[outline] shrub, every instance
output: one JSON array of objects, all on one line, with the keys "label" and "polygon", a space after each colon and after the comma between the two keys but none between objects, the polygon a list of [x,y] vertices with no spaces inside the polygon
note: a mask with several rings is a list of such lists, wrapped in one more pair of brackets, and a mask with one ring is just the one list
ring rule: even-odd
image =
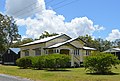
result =
[{"label": "shrub", "polygon": [[32,67],[36,69],[40,69],[44,68],[45,62],[44,58],[45,60],[45,56],[37,56],[33,58],[32,61]]},{"label": "shrub", "polygon": [[70,61],[70,57],[68,55],[60,54],[53,54],[45,56],[45,67],[48,68],[55,70],[59,68],[63,68],[66,67],[67,63]]},{"label": "shrub", "polygon": [[25,69],[32,66],[32,58],[34,57],[27,56],[26,57],[20,58],[16,60],[16,63],[18,67]]},{"label": "shrub", "polygon": [[16,62],[18,67],[19,65],[20,68],[24,68],[33,67],[34,69],[38,69],[49,68],[55,70],[59,68],[63,68],[67,66],[69,61],[70,61],[70,57],[68,55],[60,54],[51,54],[49,55],[39,56],[31,57],[27,57],[19,58]]},{"label": "shrub", "polygon": [[85,70],[86,68],[88,72],[89,71],[93,73],[98,73],[103,74],[111,72],[111,70],[112,66],[116,67],[115,66],[120,63],[117,57],[111,54],[101,53],[97,53],[95,54],[90,55],[92,56],[87,56],[84,61]]}]

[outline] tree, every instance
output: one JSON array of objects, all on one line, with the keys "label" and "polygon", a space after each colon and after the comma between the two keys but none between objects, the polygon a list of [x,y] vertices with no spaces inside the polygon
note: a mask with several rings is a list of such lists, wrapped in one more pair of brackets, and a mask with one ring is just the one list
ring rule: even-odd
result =
[{"label": "tree", "polygon": [[92,37],[88,35],[84,36],[79,36],[79,38],[85,42],[85,46],[88,46],[93,47],[92,43],[93,41]]},{"label": "tree", "polygon": [[120,39],[116,39],[114,42],[115,46],[120,48]]},{"label": "tree", "polygon": [[6,40],[9,48],[12,44],[14,40],[15,41],[19,39],[20,38],[22,37],[18,34],[18,28],[16,24],[15,23],[14,19],[11,17],[5,16],[6,22],[6,38],[7,36]]},{"label": "tree", "polygon": [[102,38],[94,39],[90,36],[88,35],[85,36],[80,36],[79,38],[83,40],[85,42],[85,46],[86,46],[90,47],[95,48],[99,51],[101,52],[106,50],[112,47],[112,42],[106,40],[100,39]]},{"label": "tree", "polygon": [[2,54],[5,49],[5,46],[4,46],[6,42],[5,41],[4,35],[5,37],[4,30],[5,30],[4,28],[5,26],[4,25],[5,19],[4,21],[4,17],[1,13],[0,16],[0,54]]},{"label": "tree", "polygon": [[25,38],[20,42],[23,44],[31,42],[33,42],[33,39],[31,38]]},{"label": "tree", "polygon": [[10,47],[13,41],[17,40],[19,40],[17,39],[21,37],[18,33],[18,29],[17,25],[16,25],[14,20],[13,17],[10,17],[6,15],[5,16],[1,14],[0,15],[0,53],[3,53],[5,50],[6,49]]},{"label": "tree", "polygon": [[112,43],[110,41],[104,40],[100,38],[93,40],[97,42],[97,45],[96,43],[95,48],[101,52],[105,51],[106,50],[111,48],[112,47]]},{"label": "tree", "polygon": [[49,37],[59,35],[56,33],[51,33],[50,35],[50,33],[46,31],[45,30],[43,34],[42,32],[42,35],[38,38],[41,39]]},{"label": "tree", "polygon": [[25,38],[22,40],[20,40],[15,43],[14,43],[10,46],[14,48],[20,47],[20,45],[25,44],[31,42],[33,42],[33,39],[31,38]]},{"label": "tree", "polygon": [[109,54],[97,52],[97,53],[91,55],[86,57],[84,61],[84,65],[86,70],[92,72],[90,73],[95,73],[104,74],[111,73],[111,69],[114,65],[114,67],[118,64],[120,64],[120,62],[117,57],[111,54]]}]

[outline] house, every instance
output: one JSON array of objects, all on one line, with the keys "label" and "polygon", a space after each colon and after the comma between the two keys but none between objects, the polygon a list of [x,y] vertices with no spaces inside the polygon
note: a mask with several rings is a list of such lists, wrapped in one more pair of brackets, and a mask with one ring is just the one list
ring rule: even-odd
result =
[{"label": "house", "polygon": [[104,52],[113,54],[118,57],[119,61],[120,59],[120,48],[111,48],[105,51]]},{"label": "house", "polygon": [[2,64],[6,64],[15,65],[16,63],[16,61],[19,57],[20,59],[20,48],[9,48],[2,56]]},{"label": "house", "polygon": [[20,57],[29,56],[33,56],[46,55],[56,53],[62,54],[71,55],[71,66],[74,66],[76,62],[80,67],[80,63],[83,62],[83,57],[90,54],[91,50],[95,50],[94,48],[86,47],[84,47],[84,43],[81,39],[77,38],[72,38],[65,34],[60,34],[62,35],[59,35],[51,37],[45,38],[40,40],[36,40],[36,41],[21,45],[21,53]]}]

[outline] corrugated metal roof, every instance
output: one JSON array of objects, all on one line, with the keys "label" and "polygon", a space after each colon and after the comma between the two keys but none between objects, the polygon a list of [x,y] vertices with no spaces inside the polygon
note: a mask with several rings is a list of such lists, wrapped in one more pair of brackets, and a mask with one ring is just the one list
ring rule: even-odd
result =
[{"label": "corrugated metal roof", "polygon": [[117,51],[120,51],[120,49],[118,48],[111,48]]},{"label": "corrugated metal roof", "polygon": [[67,41],[60,43],[58,43],[48,47],[46,48],[55,48],[65,44],[70,42],[78,38],[74,38],[72,39],[71,39]]},{"label": "corrugated metal roof", "polygon": [[60,34],[60,35],[49,37],[39,40],[38,40],[28,43],[22,45],[20,46],[25,46],[34,44],[46,42],[53,39],[63,35],[66,35],[64,34]]},{"label": "corrugated metal roof", "polygon": [[18,54],[18,53],[20,50],[20,48],[8,48],[11,50],[17,54]]},{"label": "corrugated metal roof", "polygon": [[95,48],[87,47],[84,46],[83,49],[88,50],[97,50]]},{"label": "corrugated metal roof", "polygon": [[120,49],[118,48],[112,48],[110,49],[109,49],[103,52],[120,52]]},{"label": "corrugated metal roof", "polygon": [[[60,43],[58,43],[54,45],[47,47],[48,48],[54,48],[58,47],[67,43],[69,43],[77,39],[78,38],[75,38],[71,39],[67,41]],[[88,50],[97,50],[95,48],[85,47],[83,47],[83,49]]]}]

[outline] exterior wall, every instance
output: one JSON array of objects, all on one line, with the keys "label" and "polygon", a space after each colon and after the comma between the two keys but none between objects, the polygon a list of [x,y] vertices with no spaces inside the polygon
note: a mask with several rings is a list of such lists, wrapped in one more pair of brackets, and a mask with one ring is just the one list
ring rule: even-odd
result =
[{"label": "exterior wall", "polygon": [[59,43],[69,40],[70,38],[64,35],[62,36],[61,36],[52,40],[51,40],[47,42],[46,43],[46,47]]},{"label": "exterior wall", "polygon": [[78,48],[83,48],[84,43],[80,40],[75,40],[70,43],[71,44],[77,47]]},{"label": "exterior wall", "polygon": [[21,47],[21,53],[20,57],[24,57],[25,55],[25,54],[24,50],[28,50],[29,52],[29,56],[35,56],[35,50],[32,50],[36,48],[41,48],[41,55],[45,54],[44,53],[44,49],[43,48],[45,47],[45,43],[40,43],[42,44],[38,44],[27,46]]},{"label": "exterior wall", "polygon": [[83,56],[84,54],[83,49],[79,49],[79,55],[76,55],[74,54],[75,59],[74,57],[74,59],[76,63],[79,59],[80,62],[83,62]]}]

